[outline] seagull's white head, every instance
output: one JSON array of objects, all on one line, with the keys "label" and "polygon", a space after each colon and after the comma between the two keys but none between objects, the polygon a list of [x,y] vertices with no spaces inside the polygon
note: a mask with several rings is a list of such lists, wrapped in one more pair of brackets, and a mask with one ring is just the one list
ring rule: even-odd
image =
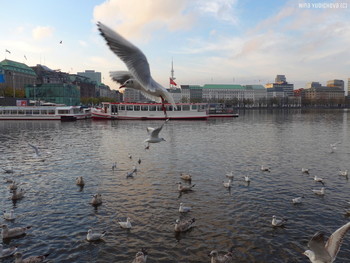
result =
[{"label": "seagull's white head", "polygon": [[119,88],[119,89],[122,88],[134,88],[134,80],[130,79],[126,80]]}]

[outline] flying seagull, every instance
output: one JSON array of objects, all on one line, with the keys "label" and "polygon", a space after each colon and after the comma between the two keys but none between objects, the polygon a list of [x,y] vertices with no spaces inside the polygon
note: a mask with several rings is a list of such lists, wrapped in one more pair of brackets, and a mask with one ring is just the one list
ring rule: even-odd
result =
[{"label": "flying seagull", "polygon": [[335,231],[328,239],[326,244],[324,238],[324,234],[318,231],[311,239],[308,244],[310,250],[306,250],[303,254],[307,256],[312,263],[330,263],[334,262],[339,251],[345,234],[349,231],[350,227],[350,221]]},{"label": "flying seagull", "polygon": [[[150,69],[149,64],[146,57],[140,49],[135,46],[119,34],[103,24],[99,22],[97,24],[99,30],[101,34],[105,39],[109,47],[125,64],[127,68],[130,73],[129,79],[127,79],[121,87],[127,87],[131,88],[138,89],[144,94],[148,97],[152,97],[156,101],[162,101],[163,110],[166,116],[166,110],[164,106],[165,100],[172,104],[176,108],[174,100],[170,93],[162,86],[153,79],[150,73]],[[112,74],[112,79],[115,79]]]},{"label": "flying seagull", "polygon": [[165,141],[165,139],[159,137],[159,134],[163,127],[165,123],[167,123],[169,119],[167,119],[161,126],[157,128],[147,127],[147,132],[149,133],[150,137],[144,141],[146,143],[147,141],[147,145],[145,149],[149,149],[149,144],[152,143],[158,143],[162,141]]}]

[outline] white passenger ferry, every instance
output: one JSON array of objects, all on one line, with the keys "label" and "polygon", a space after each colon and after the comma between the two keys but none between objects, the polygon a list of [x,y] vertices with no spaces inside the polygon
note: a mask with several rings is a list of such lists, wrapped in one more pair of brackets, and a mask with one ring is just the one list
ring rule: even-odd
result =
[{"label": "white passenger ferry", "polygon": [[88,108],[83,108],[79,106],[0,106],[0,120],[52,120],[69,121],[73,121],[81,119],[86,119],[91,118],[91,110]]},{"label": "white passenger ferry", "polygon": [[200,120],[207,119],[209,116],[207,112],[207,103],[176,103],[177,109],[176,109],[170,104],[165,104],[167,117],[165,115],[162,108],[162,104],[158,103],[117,103],[103,102],[101,108],[92,109],[91,113],[93,119],[107,119],[130,120],[145,120],[149,119],[158,120],[167,119],[190,120]]}]

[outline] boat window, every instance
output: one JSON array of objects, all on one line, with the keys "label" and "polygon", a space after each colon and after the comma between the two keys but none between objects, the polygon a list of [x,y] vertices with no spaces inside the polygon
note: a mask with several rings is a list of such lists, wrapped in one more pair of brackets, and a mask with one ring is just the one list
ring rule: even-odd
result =
[{"label": "boat window", "polygon": [[167,105],[169,106],[166,106],[166,110],[169,111],[173,111],[173,107],[171,105]]},{"label": "boat window", "polygon": [[174,111],[181,111],[181,105],[177,105],[177,106],[176,110],[174,107]]},{"label": "boat window", "polygon": [[25,113],[27,115],[32,115],[32,110],[26,110]]},{"label": "boat window", "polygon": [[190,105],[182,105],[182,110],[185,111],[189,111],[190,109]]},{"label": "boat window", "polygon": [[133,105],[127,105],[126,108],[128,111],[133,111]]},{"label": "boat window", "polygon": [[157,111],[162,111],[162,106],[157,106]]},{"label": "boat window", "polygon": [[52,114],[51,115],[55,114],[55,111],[53,110],[48,110],[48,114]]},{"label": "boat window", "polygon": [[134,111],[140,111],[140,106],[138,105],[134,105]]},{"label": "boat window", "polygon": [[119,108],[119,110],[123,110],[124,112],[125,108],[125,105],[120,105]]},{"label": "boat window", "polygon": [[197,105],[192,105],[192,110],[197,110]]},{"label": "boat window", "polygon": [[69,110],[58,110],[58,114],[69,114]]},{"label": "boat window", "polygon": [[17,115],[17,110],[11,110],[11,114],[13,115]]},{"label": "boat window", "polygon": [[46,115],[47,114],[47,110],[41,110],[41,114]]},{"label": "boat window", "polygon": [[157,107],[156,109],[156,106],[149,106],[149,110],[152,111],[156,111]]},{"label": "boat window", "polygon": [[38,110],[33,110],[33,115],[36,114],[40,114],[40,111]]},{"label": "boat window", "polygon": [[24,114],[24,110],[18,110],[18,114],[24,115],[22,114]]},{"label": "boat window", "polygon": [[141,111],[148,111],[148,105],[142,105],[141,107]]}]

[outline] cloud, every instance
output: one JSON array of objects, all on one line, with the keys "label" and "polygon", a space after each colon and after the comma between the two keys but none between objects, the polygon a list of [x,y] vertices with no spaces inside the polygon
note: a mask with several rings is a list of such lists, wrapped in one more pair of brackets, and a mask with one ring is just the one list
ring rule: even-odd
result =
[{"label": "cloud", "polygon": [[161,29],[172,31],[190,29],[194,22],[193,18],[190,14],[185,12],[188,2],[187,0],[179,0],[175,1],[171,0],[146,0],[142,1],[136,0],[130,0],[126,1],[122,0],[111,0],[94,7],[93,18],[95,22],[100,21],[106,24],[120,33],[127,38],[140,38],[147,40],[153,31]]},{"label": "cloud", "polygon": [[32,30],[32,35],[35,40],[38,40],[50,37],[53,35],[54,29],[53,27],[47,26],[38,26]]},{"label": "cloud", "polygon": [[218,20],[222,20],[237,25],[239,21],[238,17],[236,13],[235,7],[237,3],[237,0],[200,0],[198,1],[197,2],[198,8],[204,15],[208,14],[214,17]]}]

